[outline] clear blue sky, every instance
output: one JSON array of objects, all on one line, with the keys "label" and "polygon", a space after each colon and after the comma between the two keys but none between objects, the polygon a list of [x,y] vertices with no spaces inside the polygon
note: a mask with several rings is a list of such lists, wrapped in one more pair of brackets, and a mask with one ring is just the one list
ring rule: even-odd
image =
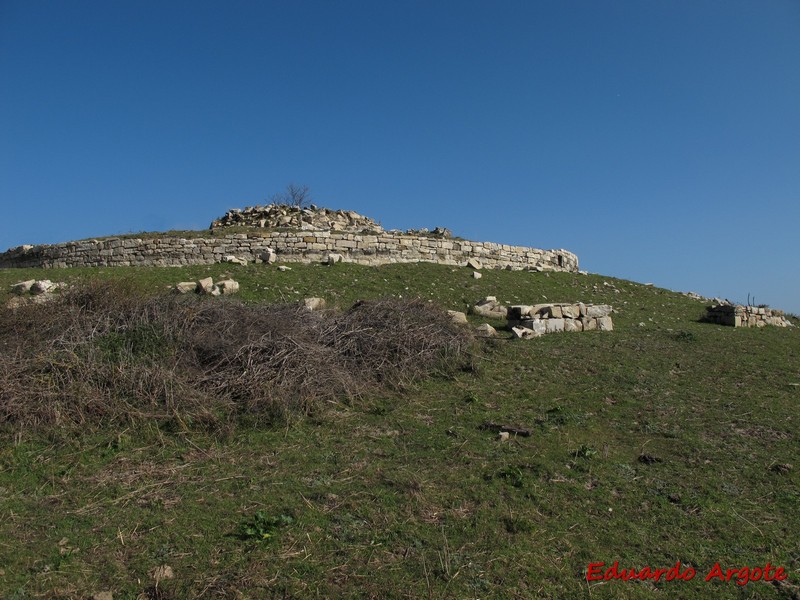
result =
[{"label": "clear blue sky", "polygon": [[203,228],[229,208],[258,204],[291,182],[309,185],[318,204],[365,213],[390,228],[446,226],[465,238],[575,251],[588,271],[741,301],[748,297],[800,313],[799,241],[800,193],[800,4],[797,0],[541,1],[282,1],[278,2],[64,1],[0,0],[0,248],[141,230]]}]

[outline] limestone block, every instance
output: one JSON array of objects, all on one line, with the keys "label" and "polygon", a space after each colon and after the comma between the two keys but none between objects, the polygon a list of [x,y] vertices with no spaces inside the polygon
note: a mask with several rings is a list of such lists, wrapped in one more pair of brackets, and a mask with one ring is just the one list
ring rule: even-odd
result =
[{"label": "limestone block", "polygon": [[508,314],[508,318],[517,320],[522,319],[531,315],[534,307],[529,305],[513,305],[507,308]]},{"label": "limestone block", "polygon": [[554,305],[549,305],[549,317],[555,319],[562,319],[563,317],[562,309],[560,305]]},{"label": "limestone block", "polygon": [[311,311],[320,310],[326,307],[326,301],[322,298],[314,297],[306,298],[303,300],[303,304],[307,309]]},{"label": "limestone block", "polygon": [[563,332],[565,328],[565,320],[562,318],[550,318],[545,320],[547,333]]},{"label": "limestone block", "polygon": [[327,265],[333,265],[339,263],[343,261],[343,255],[336,253],[330,253],[326,255],[326,256],[323,262]]},{"label": "limestone block", "polygon": [[484,323],[476,328],[476,331],[479,336],[486,337],[493,337],[497,335],[497,330],[488,323]]},{"label": "limestone block", "polygon": [[522,327],[512,327],[512,332],[513,336],[517,339],[525,339],[537,337],[541,335],[530,329]]},{"label": "limestone block", "polygon": [[591,317],[598,318],[607,317],[612,311],[612,307],[608,305],[586,305],[586,316]]},{"label": "limestone block", "polygon": [[473,312],[478,315],[486,318],[507,319],[507,308],[495,303],[490,304],[478,304],[473,307]]},{"label": "limestone block", "polygon": [[597,330],[597,319],[590,317],[582,317],[581,322],[583,326],[583,331]]},{"label": "limestone block", "polygon": [[36,283],[36,280],[27,280],[13,284],[11,288],[11,292],[16,295],[20,295],[25,294],[31,291],[32,286]]},{"label": "limestone block", "polygon": [[238,282],[232,279],[226,279],[218,282],[216,286],[223,295],[228,295],[235,294],[239,292],[240,286]]},{"label": "limestone block", "polygon": [[520,326],[532,330],[536,333],[540,335],[547,333],[547,320],[543,319],[534,318],[534,319],[529,318],[520,321]]},{"label": "limestone block", "polygon": [[483,266],[480,260],[476,258],[470,258],[467,262],[467,267],[477,270],[479,270],[483,268]]},{"label": "limestone block", "polygon": [[473,271],[472,273],[472,277],[475,279],[479,279],[483,276],[482,275],[481,273],[477,271]]},{"label": "limestone block", "polygon": [[461,324],[467,324],[468,320],[466,314],[458,311],[448,310],[448,314],[453,322]]},{"label": "limestone block", "polygon": [[177,293],[181,294],[185,294],[197,290],[198,286],[197,282],[180,282],[175,285],[174,289]]},{"label": "limestone block", "polygon": [[537,304],[532,307],[530,311],[530,315],[535,316],[540,316],[544,318],[549,317],[549,311],[551,304]]},{"label": "limestone block", "polygon": [[581,321],[576,319],[565,319],[564,324],[564,332],[578,332],[583,331],[583,326]]},{"label": "limestone block", "polygon": [[567,319],[577,319],[581,316],[580,312],[580,308],[578,304],[574,305],[562,305],[561,309],[562,311],[562,316]]},{"label": "limestone block", "polygon": [[220,262],[227,263],[236,264],[244,266],[248,264],[248,262],[245,258],[232,255],[225,255]]},{"label": "limestone block", "polygon": [[212,291],[214,286],[212,277],[208,277],[197,281],[196,285],[196,289],[199,293],[206,294],[210,294]]},{"label": "limestone block", "polygon": [[39,280],[34,282],[30,288],[30,293],[34,295],[40,295],[45,294],[53,290],[56,286],[52,281],[48,280]]},{"label": "limestone block", "polygon": [[613,327],[612,318],[609,316],[605,316],[597,318],[597,329],[604,331],[612,331]]}]

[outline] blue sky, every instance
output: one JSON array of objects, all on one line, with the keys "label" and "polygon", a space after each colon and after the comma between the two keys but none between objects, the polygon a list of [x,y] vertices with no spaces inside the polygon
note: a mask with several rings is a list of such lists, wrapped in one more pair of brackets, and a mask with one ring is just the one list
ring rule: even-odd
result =
[{"label": "blue sky", "polygon": [[309,185],[317,204],[360,211],[390,228],[446,226],[465,238],[574,251],[588,271],[741,301],[747,296],[800,314],[800,235],[800,2],[794,0],[469,1],[115,2],[0,0],[0,249],[27,243],[48,243],[129,231],[202,228],[230,208],[259,204],[291,182]]}]

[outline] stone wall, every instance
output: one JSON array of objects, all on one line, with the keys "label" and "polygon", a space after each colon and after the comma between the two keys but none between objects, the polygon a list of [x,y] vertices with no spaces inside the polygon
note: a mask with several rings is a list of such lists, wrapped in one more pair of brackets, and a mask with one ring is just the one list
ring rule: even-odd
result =
[{"label": "stone wall", "polygon": [[0,268],[26,267],[137,266],[172,266],[219,263],[225,256],[234,255],[252,262],[273,249],[280,262],[311,262],[324,260],[328,253],[341,253],[344,262],[372,265],[395,263],[428,262],[464,266],[470,258],[477,258],[484,268],[500,268],[574,272],[578,270],[578,256],[565,250],[545,250],[486,242],[476,242],[384,232],[373,235],[330,231],[266,231],[252,233],[189,239],[173,237],[148,239],[132,238],[111,238],[12,248],[0,255]]},{"label": "stone wall", "polygon": [[784,327],[791,327],[792,323],[785,319],[783,311],[766,307],[762,307],[727,304],[716,304],[707,307],[706,320],[719,324],[737,327],[762,327],[769,325]]},{"label": "stone wall", "polygon": [[548,333],[586,331],[596,330],[605,331],[613,331],[613,323],[611,315],[613,308],[608,305],[598,305],[579,303],[550,303],[531,305],[517,305],[509,307],[507,314],[508,325],[517,338],[534,337]]}]

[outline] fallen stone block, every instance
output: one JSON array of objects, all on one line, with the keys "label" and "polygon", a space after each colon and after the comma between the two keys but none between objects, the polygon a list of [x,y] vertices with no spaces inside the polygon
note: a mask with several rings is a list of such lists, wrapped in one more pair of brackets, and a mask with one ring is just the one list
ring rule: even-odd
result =
[{"label": "fallen stone block", "polygon": [[312,297],[310,298],[305,298],[303,301],[303,305],[310,311],[320,310],[325,308],[327,302],[322,298]]},{"label": "fallen stone block", "polygon": [[227,255],[222,258],[221,262],[226,263],[236,264],[244,266],[248,265],[248,261],[244,258],[231,255]]},{"label": "fallen stone block", "polygon": [[512,327],[511,331],[515,339],[526,339],[538,337],[542,334],[540,334],[535,332],[534,330],[523,327]]},{"label": "fallen stone block", "polygon": [[448,310],[448,314],[453,322],[461,324],[467,324],[468,320],[466,314],[458,311]]},{"label": "fallen stone block", "polygon": [[478,270],[482,269],[483,268],[482,264],[480,260],[476,258],[470,258],[467,262],[466,266],[473,269]]},{"label": "fallen stone block", "polygon": [[212,292],[214,285],[212,277],[208,277],[197,281],[196,285],[196,289],[198,293],[205,294],[209,294]]},{"label": "fallen stone block", "polygon": [[232,279],[228,279],[217,282],[216,286],[220,291],[224,295],[229,295],[238,293],[240,288],[240,284],[236,281]]},{"label": "fallen stone block", "polygon": [[473,271],[472,273],[472,277],[475,279],[479,279],[483,276],[482,275],[481,273],[477,271]]},{"label": "fallen stone block", "polygon": [[184,294],[195,291],[199,288],[197,282],[180,282],[175,285],[174,291],[180,294]]},{"label": "fallen stone block", "polygon": [[30,288],[30,293],[34,295],[40,295],[45,294],[51,291],[57,287],[52,281],[48,280],[39,280],[34,282]]},{"label": "fallen stone block", "polygon": [[479,336],[486,337],[493,337],[497,335],[497,330],[488,323],[484,323],[476,328],[476,331]]},{"label": "fallen stone block", "polygon": [[18,295],[22,295],[27,293],[31,291],[32,286],[36,283],[36,280],[27,280],[20,282],[16,283],[11,286],[11,293]]},{"label": "fallen stone block", "polygon": [[325,256],[323,263],[327,265],[332,265],[343,262],[343,255],[336,253],[330,253]]}]

